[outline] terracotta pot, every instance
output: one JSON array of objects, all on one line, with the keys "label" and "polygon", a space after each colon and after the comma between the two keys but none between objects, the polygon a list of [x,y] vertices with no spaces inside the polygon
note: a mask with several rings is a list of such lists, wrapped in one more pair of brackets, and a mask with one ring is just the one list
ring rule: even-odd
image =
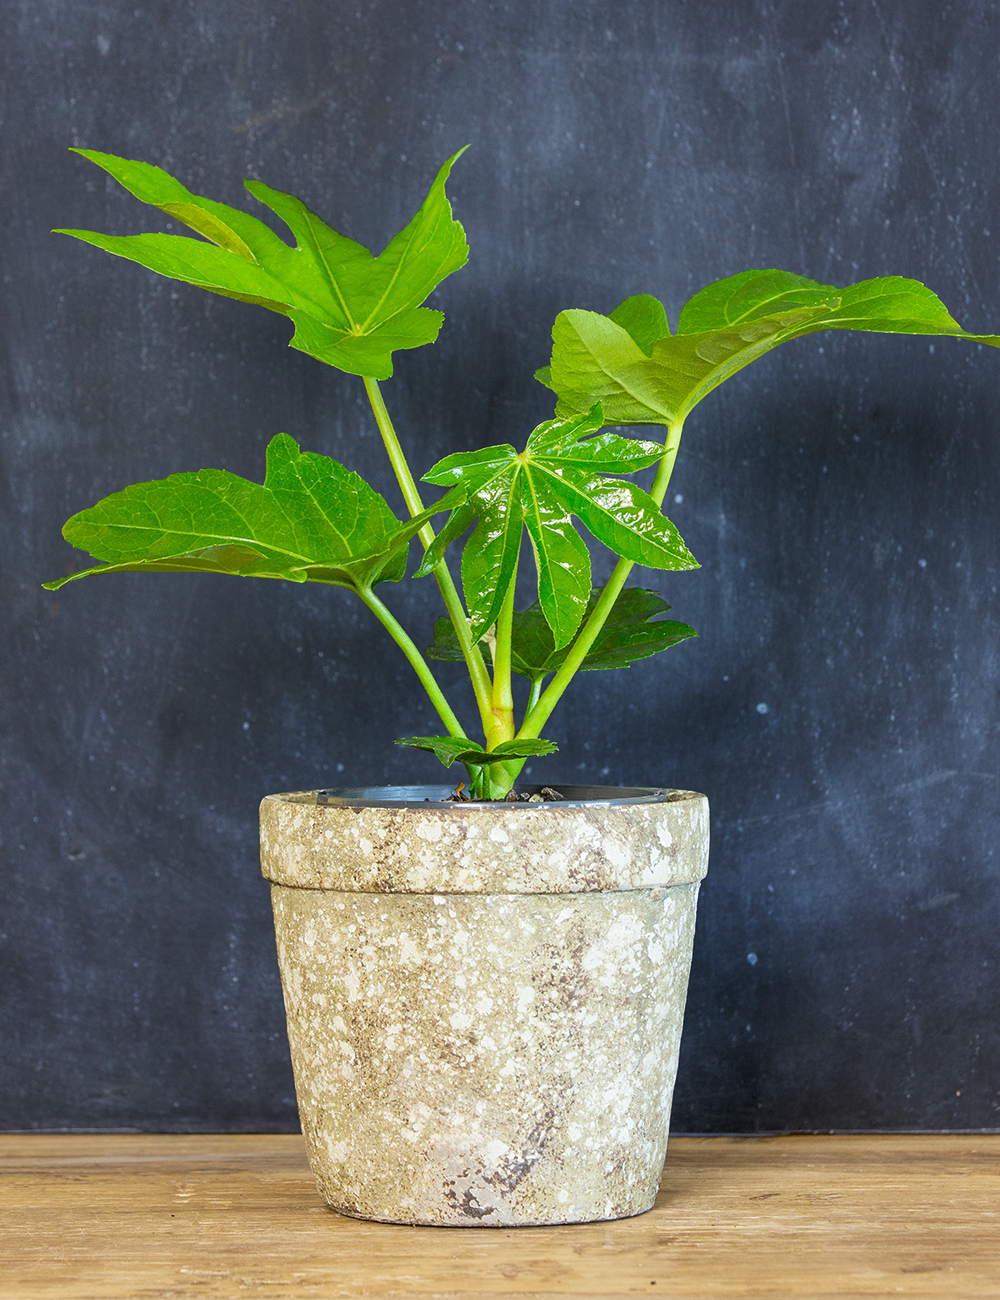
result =
[{"label": "terracotta pot", "polygon": [[409,1224],[504,1227],[593,1221],[633,1216],[652,1207],[662,1170],[689,970],[698,890],[708,860],[708,804],[700,793],[654,789],[559,787],[564,803],[446,803],[447,787],[385,787],[271,795],[261,805],[262,865],[272,887],[277,944],[301,1121],[318,1186],[332,1208],[354,1217]]}]

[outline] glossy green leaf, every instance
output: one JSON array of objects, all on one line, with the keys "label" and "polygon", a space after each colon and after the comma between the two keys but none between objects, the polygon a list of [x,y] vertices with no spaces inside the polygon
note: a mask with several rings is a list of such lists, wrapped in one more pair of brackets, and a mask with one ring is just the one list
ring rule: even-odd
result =
[{"label": "glossy green leaf", "polygon": [[401,524],[382,498],[357,475],[328,457],[302,452],[292,438],[279,433],[268,446],[266,479],[262,486],[221,470],[208,469],[130,486],[72,517],[63,530],[66,540],[103,563],[44,586],[52,590],[78,578],[109,572],[197,571],[325,583],[358,590],[385,581],[399,581],[405,574],[408,542],[430,517],[459,503],[464,491],[448,496],[421,515]]},{"label": "glossy green leaf", "polygon": [[478,743],[463,737],[440,737],[410,737],[397,739],[394,743],[403,746],[414,747],[434,754],[447,768],[457,761],[470,766],[482,766],[516,759],[543,756],[557,751],[558,747],[550,741],[535,739],[514,740],[502,743],[489,753]]},{"label": "glossy green leaf", "polygon": [[[622,668],[697,635],[694,629],[683,623],[657,618],[672,607],[657,593],[639,588],[627,588],[619,596],[600,634],[581,664],[582,672]],[[512,669],[532,681],[542,679],[559,668],[572,648],[572,644],[556,651],[552,632],[539,605],[538,601],[527,609],[514,613],[512,631]],[[428,658],[449,661],[462,661],[462,652],[451,621],[442,617],[435,622],[433,643],[424,652]],[[604,589],[595,586],[591,593],[585,614],[588,618]]]},{"label": "glossy green leaf", "polygon": [[852,330],[924,335],[948,335],[1000,347],[1000,336],[967,334],[952,318],[938,298],[918,281],[892,277],[869,280],[842,289],[779,270],[748,271],[705,287],[683,307],[675,335],[645,297],[628,299],[608,317],[578,309],[561,312],[553,327],[552,364],[535,375],[558,395],[557,416],[569,417],[601,402],[607,425],[675,424],[681,421],[700,400],[743,367],[785,341],[823,330]]},{"label": "glossy green leaf", "polygon": [[263,222],[235,208],[195,195],[161,168],[89,150],[75,150],[112,174],[133,195],[188,226],[210,243],[181,236],[154,234],[120,237],[73,229],[58,230],[173,278],[289,316],[296,328],[290,345],[344,371],[379,379],[391,376],[393,351],[421,346],[435,340],[444,315],[419,305],[445,277],[465,264],[468,251],[462,226],[453,219],[444,184],[458,153],[443,165],[418,213],[377,258],[362,245],[333,230],[297,198],[256,181],[246,181],[247,189],[287,225],[297,242],[290,247]]},{"label": "glossy green leaf", "polygon": [[591,592],[589,553],[573,522],[574,517],[618,555],[655,568],[680,569],[698,567],[673,525],[665,519],[651,497],[631,482],[603,476],[628,474],[654,464],[663,453],[660,445],[598,432],[604,420],[599,406],[585,416],[548,421],[534,429],[522,454],[509,444],[446,457],[424,476],[425,481],[444,486],[463,484],[469,493],[428,551],[418,573],[427,573],[476,516],[479,522],[462,554],[463,582],[473,635],[480,638],[496,618],[511,576],[523,529],[527,528],[535,555],[540,606],[558,649],[568,645],[578,628]]}]

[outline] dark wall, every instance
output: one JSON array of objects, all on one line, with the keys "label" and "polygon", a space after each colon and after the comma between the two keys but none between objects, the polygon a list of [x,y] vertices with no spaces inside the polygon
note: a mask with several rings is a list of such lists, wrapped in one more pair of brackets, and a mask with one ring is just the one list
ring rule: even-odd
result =
[{"label": "dark wall", "polygon": [[[228,578],[124,575],[45,593],[39,583],[82,566],[58,533],[65,517],[130,482],[212,465],[260,479],[266,442],[279,429],[363,472],[400,507],[359,382],[287,349],[283,319],[167,281],[47,231],[62,224],[129,234],[163,224],[67,147],[73,143],[164,164],[197,192],[253,208],[240,183],[249,174],[300,194],[338,228],[379,249],[412,212],[442,158],[471,140],[449,188],[472,245],[472,262],[436,295],[447,320],[437,347],[401,355],[385,391],[416,467],[481,441],[520,441],[552,404],[530,373],[546,360],[553,315],[569,305],[607,311],[630,292],[661,295],[671,314],[703,283],[748,267],[778,266],[838,284],[892,272],[925,280],[969,330],[1000,328],[997,59],[1000,11],[986,0],[728,0],[636,0],[621,6],[585,0],[277,0],[8,0],[0,12],[3,179],[2,507],[3,689],[0,947],[0,1127],[281,1130],[297,1124],[265,885],[257,875],[256,805],[266,791],[440,777],[433,758],[392,747],[393,737],[437,728],[392,646],[347,593]],[[705,402],[689,424],[667,507],[704,568],[680,575],[639,572],[702,637],[627,671],[581,678],[548,729],[562,749],[535,777],[672,784],[709,793],[715,846],[704,892],[674,1125],[688,1131],[998,1127],[998,993],[998,439],[1000,352],[950,341],[838,335],[805,339],[758,363]],[[436,613],[427,581],[381,590],[422,643]]]}]

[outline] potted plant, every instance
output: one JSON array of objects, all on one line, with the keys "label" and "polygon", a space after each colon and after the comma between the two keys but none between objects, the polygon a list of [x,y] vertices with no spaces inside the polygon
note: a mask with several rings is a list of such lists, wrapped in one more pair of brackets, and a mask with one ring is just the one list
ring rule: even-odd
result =
[{"label": "potted plant", "polygon": [[[262,867],[271,884],[299,1107],[315,1174],[328,1203],[345,1213],[389,1221],[480,1226],[583,1221],[636,1214],[652,1206],[664,1155],[698,890],[707,863],[707,800],[691,791],[516,786],[523,764],[557,748],[542,732],[575,673],[621,668],[695,636],[656,592],[626,585],[633,566],[688,570],[698,564],[661,508],[688,413],[723,380],[780,344],[814,331],[847,329],[964,337],[997,346],[1000,338],[966,334],[925,286],[896,276],[838,288],[778,270],[752,270],[711,284],[686,303],[672,332],[663,305],[648,294],[626,298],[609,316],[574,308],[555,318],[551,363],[535,374],[557,397],[555,412],[525,442],[448,455],[421,476],[444,494],[427,503],[391,421],[379,384],[391,376],[393,352],[434,342],[443,316],[421,304],[468,256],[444,190],[455,156],[444,163],[419,211],[378,257],[329,227],[297,198],[251,180],[246,188],[290,229],[294,246],[252,215],[191,193],[159,167],[78,149],[136,196],[203,237],[64,232],[170,277],[289,316],[294,348],[362,380],[410,517],[403,522],[357,473],[279,433],[270,442],[263,485],[211,468],[127,487],[69,519],[63,535],[98,563],[47,587],[99,573],[188,571],[320,583],[352,592],[399,645],[440,718],[444,734],[397,739],[466,769],[459,786],[356,788],[268,795],[261,807]],[[445,608],[423,652],[375,589],[404,579],[412,541],[423,549],[414,577],[434,576]],[[433,660],[464,660],[479,710],[475,728],[457,715],[434,676]],[[608,582],[595,588],[580,526],[619,557]],[[530,550],[538,600],[515,609],[516,577]],[[512,676],[528,679],[527,703],[518,716]],[[663,430],[655,440],[610,431],[637,426]],[[447,562],[461,545],[461,594]],[[648,491],[630,476],[653,469]]]}]

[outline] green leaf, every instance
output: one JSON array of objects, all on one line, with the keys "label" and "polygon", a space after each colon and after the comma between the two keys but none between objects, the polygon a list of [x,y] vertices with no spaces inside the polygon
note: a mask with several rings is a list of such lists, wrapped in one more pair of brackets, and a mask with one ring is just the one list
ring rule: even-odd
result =
[{"label": "green leaf", "polygon": [[698,402],[736,372],[783,342],[822,330],[853,330],[925,335],[948,335],[1000,347],[1000,336],[970,334],[961,329],[935,295],[918,281],[892,277],[869,280],[842,289],[779,270],[748,271],[710,285],[694,296],[682,310],[676,334],[667,332],[665,319],[645,297],[628,299],[607,317],[578,309],[561,312],[554,325],[552,363],[535,375],[558,395],[557,416],[568,417],[602,404],[607,425],[678,424]]},{"label": "green leaf", "polygon": [[522,454],[508,444],[444,458],[423,479],[442,486],[464,485],[469,493],[429,549],[417,574],[429,573],[450,545],[478,515],[479,522],[463,553],[462,576],[473,635],[480,638],[496,618],[511,577],[523,528],[527,528],[535,555],[540,606],[558,649],[569,644],[581,622],[591,591],[589,552],[573,523],[573,516],[616,554],[651,567],[678,569],[698,567],[673,525],[665,519],[650,496],[632,483],[603,476],[628,474],[656,463],[663,453],[660,445],[598,432],[603,422],[599,405],[583,417],[548,421],[534,429]]},{"label": "green leaf", "polygon": [[[622,668],[697,635],[694,629],[683,623],[656,618],[672,608],[657,592],[639,588],[627,588],[619,596],[600,634],[581,664],[583,672]],[[560,667],[571,650],[572,644],[556,651],[553,635],[537,601],[527,609],[514,614],[512,632],[512,669],[532,681],[540,680]],[[441,617],[435,623],[433,644],[424,651],[428,658],[444,661],[462,661],[462,651],[450,620]],[[593,587],[584,616],[589,617],[604,589]]]},{"label": "green leaf", "polygon": [[252,261],[259,260],[262,253],[279,251],[287,248],[268,226],[240,210],[193,194],[177,180],[159,167],[92,150],[73,149],[79,154],[100,166],[140,201],[160,209],[218,245]]},{"label": "green leaf", "polygon": [[650,295],[637,295],[624,300],[611,314],[609,319],[623,328],[646,355],[651,355],[654,344],[661,338],[671,335],[664,307],[659,301]]},{"label": "green leaf", "polygon": [[[432,644],[424,649],[425,657],[439,661],[460,662],[465,659],[453,625],[449,617],[440,617],[435,620]],[[488,653],[489,647],[487,643],[483,643],[483,647]]]},{"label": "green leaf", "polygon": [[[588,548],[572,522],[573,506],[567,504],[564,494],[543,478],[528,471],[523,489],[523,520],[530,538],[536,567],[539,599],[543,613],[557,644],[564,645],[571,641],[583,617],[591,579],[591,566]],[[576,502],[576,513],[582,517],[584,504],[591,504],[586,495],[587,486],[597,491],[606,485],[602,479],[574,485],[582,498]],[[591,532],[599,534],[591,520]]]},{"label": "green leaf", "polygon": [[693,296],[681,309],[677,334],[695,334],[728,329],[758,318],[801,308],[822,307],[836,301],[842,291],[793,273],[773,269],[764,271],[747,271],[710,284]]},{"label": "green leaf", "polygon": [[558,747],[552,742],[540,739],[514,740],[502,743],[489,753],[478,743],[463,737],[410,737],[397,739],[394,744],[413,747],[432,753],[447,767],[457,761],[473,766],[481,766],[516,759],[543,756],[557,751]]},{"label": "green leaf", "polygon": [[392,352],[434,342],[444,315],[419,305],[445,277],[465,264],[468,251],[462,226],[453,219],[444,184],[460,151],[444,163],[418,213],[377,258],[362,245],[333,230],[297,198],[256,181],[246,181],[247,189],[286,223],[297,243],[292,248],[260,220],[229,206],[195,195],[161,168],[89,150],[75,150],[103,168],[142,201],[185,224],[211,242],[207,244],[182,236],[155,234],[119,237],[79,230],[58,230],[172,278],[289,316],[296,327],[290,346],[347,372],[382,380],[392,374]]},{"label": "green leaf", "polygon": [[292,438],[279,433],[268,446],[266,479],[262,486],[221,470],[208,469],[130,486],[72,517],[63,529],[65,539],[103,563],[66,578],[44,584],[50,591],[81,577],[114,571],[160,572],[197,571],[325,583],[357,590],[385,581],[399,581],[405,574],[408,542],[431,516],[458,504],[465,492],[450,494],[421,515],[401,524],[382,498],[357,475],[328,457],[302,452]]},{"label": "green leaf", "polygon": [[[639,588],[627,588],[621,592],[598,637],[581,664],[582,672],[622,668],[640,659],[647,658],[698,634],[685,623],[653,618],[670,610],[670,605],[656,592]],[[560,667],[572,648],[556,649],[549,629],[537,604],[515,616],[512,643],[512,668],[532,680],[542,678]],[[603,591],[602,587],[593,587],[584,618],[589,617]]]}]

